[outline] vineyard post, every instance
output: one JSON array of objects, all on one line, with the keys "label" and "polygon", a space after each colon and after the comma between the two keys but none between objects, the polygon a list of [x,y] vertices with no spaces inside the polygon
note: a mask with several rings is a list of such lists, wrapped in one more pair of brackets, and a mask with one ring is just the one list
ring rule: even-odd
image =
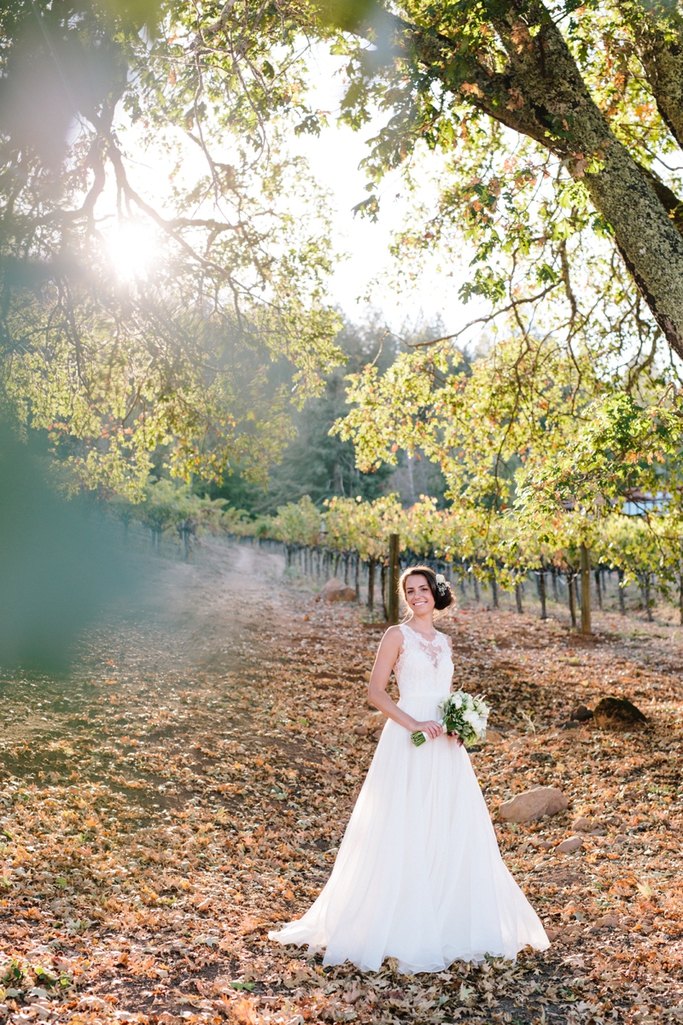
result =
[{"label": "vineyard post", "polygon": [[397,624],[399,616],[399,596],[398,592],[399,570],[399,536],[396,532],[389,535],[389,579],[388,583],[389,587],[388,602],[388,621],[392,624]]},{"label": "vineyard post", "polygon": [[567,581],[569,608],[572,628],[576,629],[577,624],[576,609],[576,596],[574,586],[574,581],[575,575],[574,570],[570,568],[567,572]]},{"label": "vineyard post", "polygon": [[319,534],[321,545],[319,552],[319,576],[322,580],[324,585],[327,579],[326,566],[327,568],[327,551],[326,544],[327,530],[325,517],[324,514],[321,518]]},{"label": "vineyard post", "polygon": [[374,612],[374,596],[375,570],[376,560],[371,557],[368,562],[368,597],[367,599],[368,607],[372,616]]},{"label": "vineyard post", "polygon": [[499,599],[498,584],[495,569],[494,567],[491,574],[491,584],[493,607],[497,610],[499,607]]},{"label": "vineyard post", "polygon": [[595,585],[598,607],[601,611],[603,607],[602,594],[602,583],[601,578],[602,568],[598,567],[594,572]]},{"label": "vineyard post", "polygon": [[641,586],[643,595],[643,600],[645,605],[647,618],[649,622],[653,622],[651,591],[651,576],[650,572],[646,570],[642,575],[642,582]]},{"label": "vineyard post", "polygon": [[588,548],[584,543],[581,546],[581,633],[587,635],[591,634],[590,584],[590,560]]},{"label": "vineyard post", "polygon": [[515,583],[515,590],[516,608],[518,613],[521,614],[523,613],[522,595],[522,587],[519,581]]},{"label": "vineyard post", "polygon": [[355,554],[355,579],[356,603],[360,603],[361,570],[361,562],[360,555],[357,551]]},{"label": "vineyard post", "polygon": [[624,571],[622,568],[618,568],[618,594],[619,598],[620,614],[625,615],[626,613],[624,585]]},{"label": "vineyard post", "polygon": [[545,564],[542,560],[538,578],[540,602],[541,604],[541,620],[547,620],[546,591],[546,575]]}]

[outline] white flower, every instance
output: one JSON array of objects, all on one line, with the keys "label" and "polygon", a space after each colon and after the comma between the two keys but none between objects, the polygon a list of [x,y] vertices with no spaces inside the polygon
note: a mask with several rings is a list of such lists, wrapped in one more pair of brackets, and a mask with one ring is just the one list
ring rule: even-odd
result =
[{"label": "white flower", "polygon": [[437,585],[440,584],[445,584],[445,578],[443,574],[436,574],[436,581]]}]

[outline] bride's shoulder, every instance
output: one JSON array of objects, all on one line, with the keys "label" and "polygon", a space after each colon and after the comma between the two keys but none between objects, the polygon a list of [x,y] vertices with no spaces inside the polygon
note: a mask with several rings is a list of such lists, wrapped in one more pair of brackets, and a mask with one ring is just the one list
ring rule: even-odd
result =
[{"label": "bride's shoulder", "polygon": [[378,648],[378,657],[383,656],[388,656],[395,660],[399,655],[403,647],[403,634],[399,626],[390,626],[383,635]]},{"label": "bride's shoulder", "polygon": [[452,651],[452,637],[442,631],[435,630],[437,634],[442,640],[442,642],[446,641],[445,642]]}]

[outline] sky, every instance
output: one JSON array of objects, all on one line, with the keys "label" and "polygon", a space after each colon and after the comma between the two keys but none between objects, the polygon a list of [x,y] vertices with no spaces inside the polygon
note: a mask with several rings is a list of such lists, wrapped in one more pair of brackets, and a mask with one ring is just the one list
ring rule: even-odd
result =
[{"label": "sky", "polygon": [[[336,73],[341,61],[318,49],[310,59],[312,87],[310,105],[329,114],[329,125],[317,136],[300,136],[291,142],[293,150],[305,156],[315,177],[331,194],[335,244],[348,253],[348,258],[338,264],[330,284],[332,297],[352,320],[363,320],[371,307],[380,312],[390,330],[400,333],[405,328],[441,321],[446,332],[454,332],[482,312],[471,303],[465,307],[456,294],[464,277],[464,268],[449,262],[442,272],[437,269],[437,255],[409,292],[402,288],[400,295],[392,285],[391,278],[395,265],[389,247],[393,233],[401,228],[410,208],[399,174],[386,178],[380,190],[380,213],[377,223],[353,213],[353,207],[367,197],[365,173],[358,165],[368,152],[367,140],[374,135],[381,122],[371,123],[358,132],[336,122],[344,86],[342,76]],[[425,177],[425,198],[432,199],[435,193]]]}]

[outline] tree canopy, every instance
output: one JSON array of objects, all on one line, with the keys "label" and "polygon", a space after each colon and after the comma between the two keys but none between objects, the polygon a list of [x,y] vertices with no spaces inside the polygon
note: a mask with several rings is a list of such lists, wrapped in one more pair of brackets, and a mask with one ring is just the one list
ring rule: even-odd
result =
[{"label": "tree canopy", "polygon": [[[47,432],[57,453],[70,464],[73,484],[139,493],[151,467],[153,452],[161,451],[172,473],[218,478],[231,458],[254,478],[262,478],[292,433],[288,407],[321,389],[323,375],[340,357],[333,343],[339,319],[325,301],[324,280],[329,269],[330,247],[322,195],[300,164],[280,152],[275,134],[267,142],[246,130],[205,67],[193,85],[174,73],[175,49],[167,34],[171,16],[144,4],[99,5],[87,2],[14,2],[0,13],[0,268],[0,353],[5,413],[26,426]],[[142,190],[135,185],[146,151],[165,158],[169,174]],[[295,191],[302,196],[295,216],[288,208],[288,198]],[[183,53],[186,66],[194,62],[190,48]]]},{"label": "tree canopy", "polygon": [[[269,4],[254,8],[236,3],[200,9],[197,49],[208,63],[240,69],[256,115],[263,117],[280,102],[291,107],[292,92],[285,89],[302,32],[322,37],[348,57],[343,117],[357,128],[377,109],[387,117],[366,161],[371,186],[389,169],[407,163],[420,145],[447,154],[440,206],[419,232],[408,237],[413,247],[429,247],[455,225],[475,246],[474,273],[463,294],[481,293],[518,311],[555,291],[564,291],[567,330],[587,329],[599,306],[601,326],[610,333],[619,327],[641,339],[662,333],[679,356],[683,353],[683,262],[678,172],[669,168],[683,140],[680,106],[682,16],[675,4],[634,2],[545,4],[533,1],[372,3]],[[300,130],[316,130],[315,117],[300,102]],[[642,300],[623,295],[634,282]],[[575,284],[587,292],[585,302],[578,302]],[[371,194],[365,206],[371,212],[378,200]]]},{"label": "tree canopy", "polygon": [[[491,312],[478,320],[499,324],[504,346],[472,376],[463,393],[483,419],[457,409],[462,370],[452,337],[402,359],[379,389],[372,370],[352,390],[358,409],[345,428],[369,466],[398,443],[412,452],[418,440],[453,478],[453,493],[474,493],[483,472],[482,502],[506,502],[501,463],[528,462],[528,449],[546,455],[577,441],[568,424],[588,424],[599,404],[627,395],[634,408],[659,408],[668,424],[667,460],[677,444],[679,357],[683,352],[683,221],[676,156],[682,141],[679,119],[683,17],[675,5],[625,2],[544,5],[537,2],[376,2],[169,4],[13,1],[1,14],[0,159],[3,391],[6,407],[22,422],[46,431],[81,483],[117,490],[141,488],[157,452],[175,474],[219,480],[230,464],[261,480],[292,434],[290,403],[316,393],[341,352],[332,344],[339,320],[326,303],[325,282],[333,258],[323,195],[287,148],[287,133],[319,132],[325,120],[308,93],[307,55],[313,45],[327,46],[343,63],[346,87],[340,116],[355,128],[384,117],[367,155],[368,194],[358,211],[372,217],[380,201],[376,188],[389,169],[402,168],[407,186],[417,183],[428,161],[439,190],[394,240],[398,262],[415,274],[425,253],[468,254],[460,295],[488,301]],[[169,176],[151,192],[136,183],[144,148],[166,156]],[[155,260],[137,269],[131,257],[141,239],[153,237]],[[131,266],[123,274],[111,252],[121,238]],[[474,398],[475,382],[488,389],[484,406]],[[400,426],[395,409],[398,398],[408,403]],[[455,464],[469,466],[467,483]],[[541,403],[557,412],[552,424]]]}]

